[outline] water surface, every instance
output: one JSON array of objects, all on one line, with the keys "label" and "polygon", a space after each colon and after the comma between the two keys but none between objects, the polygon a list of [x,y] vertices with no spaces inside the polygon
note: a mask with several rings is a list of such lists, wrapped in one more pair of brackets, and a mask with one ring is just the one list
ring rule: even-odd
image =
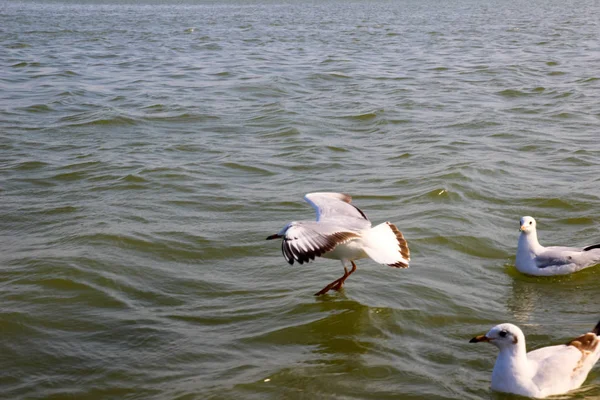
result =
[{"label": "water surface", "polygon": [[[530,348],[566,341],[592,328],[600,317],[597,303],[600,268],[561,278],[530,278],[513,268],[520,216],[536,216],[542,244],[584,245],[600,242],[600,143],[597,138],[600,113],[600,23],[595,1],[390,1],[236,1],[127,4],[88,2],[5,2],[0,5],[0,238],[0,389],[7,398],[164,399],[450,399],[511,398],[488,390],[496,349],[467,342],[499,322],[514,322],[525,330]],[[411,268],[399,271],[363,259],[343,292],[317,298],[312,294],[343,273],[338,261],[324,260],[301,266],[287,266],[276,243],[263,240],[290,220],[313,219],[313,211],[301,199],[306,192],[346,191],[374,223],[392,221],[406,234],[412,254]],[[565,398],[600,397],[600,370],[594,369],[582,389]]]}]

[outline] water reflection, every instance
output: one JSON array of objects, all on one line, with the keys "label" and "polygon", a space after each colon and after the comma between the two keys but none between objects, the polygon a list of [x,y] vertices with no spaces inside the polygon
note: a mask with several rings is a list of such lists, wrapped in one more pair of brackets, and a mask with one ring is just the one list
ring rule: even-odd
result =
[{"label": "water reflection", "polygon": [[549,319],[558,318],[556,314],[547,314],[560,309],[562,314],[582,315],[582,314],[598,312],[593,300],[597,294],[597,276],[598,272],[593,269],[589,269],[572,275],[553,277],[531,277],[514,272],[510,294],[507,300],[507,307],[516,324],[531,325],[542,324]]}]

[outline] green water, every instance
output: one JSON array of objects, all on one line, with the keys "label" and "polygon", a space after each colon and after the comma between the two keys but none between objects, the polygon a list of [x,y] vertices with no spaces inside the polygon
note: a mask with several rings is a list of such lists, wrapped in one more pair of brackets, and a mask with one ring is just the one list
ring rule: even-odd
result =
[{"label": "green water", "polygon": [[[86,2],[2,2],[0,13],[0,398],[23,399],[512,399],[490,391],[489,383],[496,351],[492,346],[468,344],[469,339],[502,321],[518,324],[527,336],[529,349],[563,342],[592,328],[600,317],[597,303],[600,267],[562,278],[533,278],[520,275],[513,266],[520,216],[536,216],[541,244],[584,245],[600,242],[600,95],[598,7],[595,1],[341,1],[312,2],[230,1],[129,4]],[[393,221],[408,239],[412,258],[410,269],[399,271],[362,259],[342,292],[316,298],[312,294],[343,274],[339,261],[323,260],[300,266],[287,266],[278,244],[263,240],[290,221],[315,217],[301,196],[310,191],[346,191],[374,223]],[[564,398],[600,397],[600,370],[596,367],[580,390]]]}]

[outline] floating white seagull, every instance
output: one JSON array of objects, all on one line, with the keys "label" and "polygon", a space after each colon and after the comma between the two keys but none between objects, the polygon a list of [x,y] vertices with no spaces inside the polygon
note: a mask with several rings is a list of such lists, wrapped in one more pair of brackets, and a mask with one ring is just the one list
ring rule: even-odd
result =
[{"label": "floating white seagull", "polygon": [[517,269],[521,272],[526,274],[539,276],[562,275],[569,274],[600,263],[600,243],[582,248],[551,246],[553,247],[544,247],[538,243],[536,228],[536,222],[534,218],[529,216],[523,216],[520,221],[520,229],[521,233],[519,238],[515,264]]},{"label": "floating white seagull", "polygon": [[[314,295],[321,295],[326,293],[330,290],[340,290],[345,281],[356,269],[355,260],[368,257],[378,263],[400,268],[407,268],[410,260],[410,255],[408,245],[401,232],[390,222],[383,223],[372,228],[371,223],[361,210],[350,204],[352,198],[348,195],[337,193],[308,193],[304,198],[316,211],[317,217],[316,221],[296,221],[288,223],[279,233],[269,236],[267,240],[282,238],[282,252],[288,263],[292,265],[296,261],[302,264],[321,256],[325,258],[341,260],[345,272],[343,276],[330,284]],[[348,263],[352,264],[352,269],[348,271]]]},{"label": "floating white seagull", "polygon": [[506,323],[495,326],[487,334],[474,337],[469,343],[488,342],[499,348],[499,353],[492,373],[491,388],[496,391],[511,393],[529,397],[542,398],[552,395],[562,394],[579,387],[585,380],[589,372],[600,357],[600,321],[592,331],[576,338],[565,344],[546,347],[526,353],[525,337],[522,331],[515,325]]}]

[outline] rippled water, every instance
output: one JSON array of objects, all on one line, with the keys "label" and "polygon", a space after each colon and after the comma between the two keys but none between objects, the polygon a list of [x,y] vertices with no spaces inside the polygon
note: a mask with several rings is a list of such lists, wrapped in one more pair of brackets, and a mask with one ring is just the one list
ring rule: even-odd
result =
[{"label": "rippled water", "polygon": [[[562,278],[528,278],[513,267],[520,215],[536,216],[542,244],[582,245],[600,242],[600,48],[598,7],[595,1],[357,1],[293,2],[232,0],[224,3],[125,4],[3,2],[0,6],[0,305],[0,390],[7,398],[280,399],[458,399],[507,398],[488,389],[496,349],[467,342],[499,321],[518,323],[528,335],[529,348],[564,342],[597,323],[600,267]],[[302,195],[320,190],[348,192],[373,222],[394,221],[408,239],[412,255],[411,269],[397,271],[362,259],[343,292],[317,298],[312,294],[343,273],[339,261],[327,260],[290,268],[280,254],[279,244],[263,240],[291,220],[314,218]],[[580,390],[567,398],[600,397],[600,370],[596,368]]]}]

